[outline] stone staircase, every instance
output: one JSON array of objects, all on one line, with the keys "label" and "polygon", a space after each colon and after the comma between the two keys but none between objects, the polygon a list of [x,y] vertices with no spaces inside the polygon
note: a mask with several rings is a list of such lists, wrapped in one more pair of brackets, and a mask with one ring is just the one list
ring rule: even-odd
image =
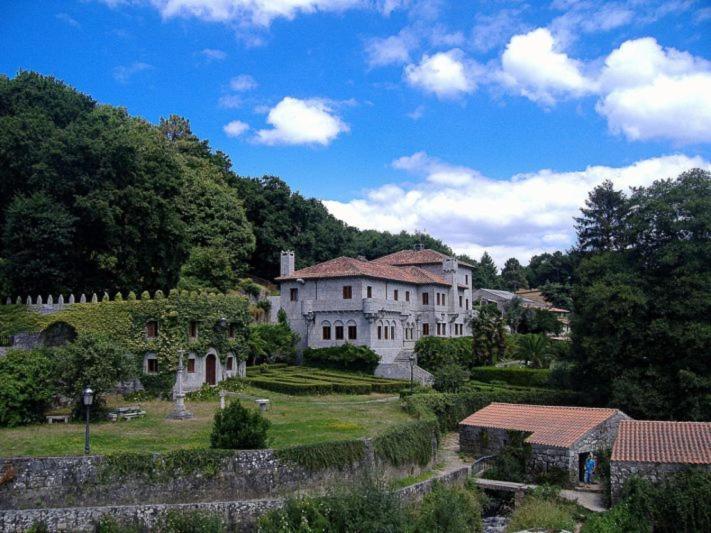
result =
[{"label": "stone staircase", "polygon": [[[411,376],[410,356],[414,355],[413,351],[409,350],[402,350],[391,363],[381,363],[376,368],[374,374],[378,377],[391,379],[410,380]],[[414,381],[422,385],[432,385],[434,381],[433,375],[415,364],[412,370],[412,376]]]}]

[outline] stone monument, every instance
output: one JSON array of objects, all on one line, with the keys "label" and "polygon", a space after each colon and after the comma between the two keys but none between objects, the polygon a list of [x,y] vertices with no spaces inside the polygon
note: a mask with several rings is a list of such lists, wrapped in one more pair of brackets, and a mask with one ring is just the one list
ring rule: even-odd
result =
[{"label": "stone monument", "polygon": [[183,390],[183,374],[184,370],[183,361],[183,356],[184,350],[179,350],[179,361],[176,379],[176,388],[175,401],[176,403],[174,411],[169,414],[166,418],[182,420],[192,418],[193,414],[185,409],[185,401],[184,403],[185,394]]}]

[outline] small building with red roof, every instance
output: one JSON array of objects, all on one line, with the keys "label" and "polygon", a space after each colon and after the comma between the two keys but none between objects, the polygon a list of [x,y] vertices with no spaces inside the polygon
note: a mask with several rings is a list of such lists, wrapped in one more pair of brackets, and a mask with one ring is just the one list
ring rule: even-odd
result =
[{"label": "small building with red roof", "polygon": [[625,420],[620,423],[618,432],[612,451],[610,462],[610,477],[613,500],[617,499],[624,484],[630,477],[635,476],[654,482],[660,481],[671,474],[687,469],[693,468],[711,472],[711,422],[681,422],[669,421]]},{"label": "small building with red roof", "polygon": [[459,425],[459,441],[461,450],[479,456],[496,455],[518,435],[525,434],[524,443],[530,445],[531,451],[529,469],[533,472],[567,471],[571,482],[581,479],[584,461],[588,454],[611,448],[621,421],[630,418],[619,409],[499,403],[492,403],[462,420]]}]

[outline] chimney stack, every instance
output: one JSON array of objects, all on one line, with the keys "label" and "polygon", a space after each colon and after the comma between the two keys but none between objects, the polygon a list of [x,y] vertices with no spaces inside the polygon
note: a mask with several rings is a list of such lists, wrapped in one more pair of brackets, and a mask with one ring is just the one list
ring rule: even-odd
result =
[{"label": "chimney stack", "polygon": [[295,271],[295,256],[294,251],[281,251],[280,277],[289,276]]}]

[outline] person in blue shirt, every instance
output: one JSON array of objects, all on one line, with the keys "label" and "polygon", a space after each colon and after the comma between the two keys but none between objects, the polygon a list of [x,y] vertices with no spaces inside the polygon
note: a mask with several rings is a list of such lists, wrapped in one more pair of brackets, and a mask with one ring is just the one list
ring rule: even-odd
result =
[{"label": "person in blue shirt", "polygon": [[585,462],[585,470],[584,481],[586,485],[592,483],[592,477],[597,465],[597,463],[592,453],[590,453],[587,458]]}]

